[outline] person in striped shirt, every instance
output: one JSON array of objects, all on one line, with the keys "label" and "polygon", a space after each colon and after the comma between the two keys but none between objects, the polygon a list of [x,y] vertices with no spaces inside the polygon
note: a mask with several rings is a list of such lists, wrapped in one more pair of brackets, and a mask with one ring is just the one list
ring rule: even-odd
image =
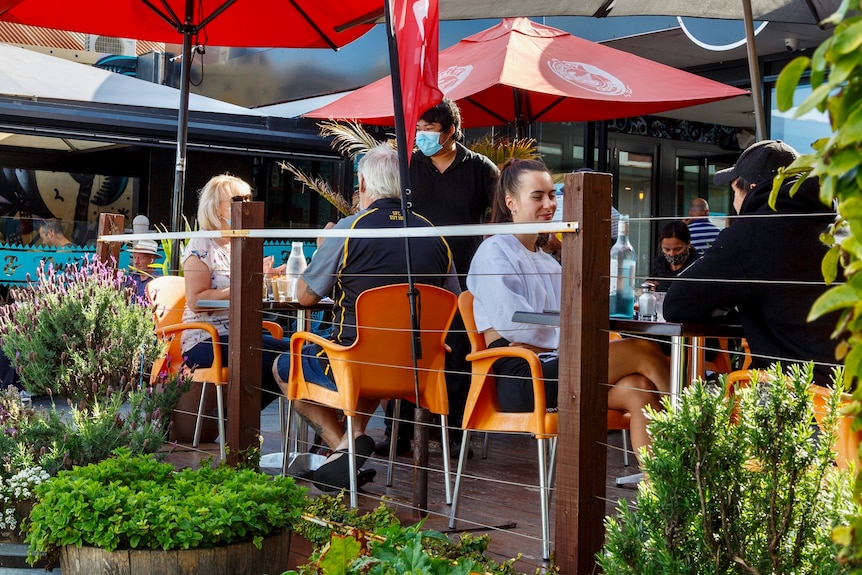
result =
[{"label": "person in striped shirt", "polygon": [[708,220],[709,212],[709,206],[706,200],[698,197],[692,200],[688,213],[689,217],[685,222],[688,226],[691,237],[691,244],[701,256],[704,251],[714,243],[716,238],[721,230]]}]

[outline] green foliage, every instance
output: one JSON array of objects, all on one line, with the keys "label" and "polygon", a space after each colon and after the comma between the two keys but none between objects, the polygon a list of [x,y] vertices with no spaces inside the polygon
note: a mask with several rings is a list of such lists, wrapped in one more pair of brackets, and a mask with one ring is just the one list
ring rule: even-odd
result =
[{"label": "green foliage", "polygon": [[535,139],[529,138],[523,139],[495,138],[490,134],[467,144],[468,148],[487,157],[497,165],[502,166],[509,158],[530,159],[536,159],[540,157]]},{"label": "green foliage", "polygon": [[144,370],[157,357],[161,345],[154,336],[154,321],[150,310],[139,303],[132,289],[124,286],[124,275],[96,259],[84,258],[80,263],[59,270],[43,263],[38,270],[38,279],[26,288],[15,292],[15,303],[0,308],[0,346],[15,368],[27,390],[38,395],[49,393],[75,399],[90,404],[138,381]]},{"label": "green foliage", "polygon": [[[160,270],[160,275],[164,276],[171,275],[172,270],[170,268],[174,246],[177,244],[182,252],[188,240],[161,239],[160,244],[165,257],[161,263],[152,263],[149,267]],[[185,227],[185,232],[197,231],[197,223],[192,227],[185,215],[183,215],[183,219]],[[156,224],[155,226],[156,230],[162,233],[169,233],[168,226]],[[174,275],[183,276],[183,271],[181,267]]]},{"label": "green foliage", "polygon": [[[836,280],[840,268],[848,281],[832,287],[813,306],[809,317],[815,318],[832,311],[843,312],[835,333],[847,339],[838,345],[838,358],[844,360],[846,381],[852,381],[862,373],[862,308],[862,277],[857,273],[862,265],[862,148],[862,82],[862,15],[849,16],[851,8],[860,8],[859,0],[844,0],[838,11],[826,21],[836,25],[833,34],[816,49],[811,57],[800,56],[786,66],[779,77],[776,86],[778,107],[784,112],[792,107],[794,90],[808,72],[813,93],[794,111],[797,117],[813,109],[828,113],[833,134],[814,143],[815,153],[801,157],[777,176],[773,192],[774,196],[785,178],[798,175],[819,177],[820,197],[825,204],[837,203],[839,219],[822,237],[830,249],[822,264],[824,278],[830,283]],[[862,399],[862,392],[857,390],[857,399]]]},{"label": "green foliage", "polygon": [[299,572],[291,571],[284,575],[321,575],[398,574],[407,573],[423,575],[480,573],[498,575],[518,575],[513,566],[516,558],[499,565],[485,556],[489,542],[488,535],[477,537],[465,533],[456,543],[437,531],[421,531],[421,523],[408,527],[402,527],[393,510],[382,503],[372,511],[361,515],[354,509],[346,509],[342,492],[336,496],[323,495],[308,502],[303,514],[303,521],[296,525],[295,532],[304,536],[313,544],[314,550],[308,564],[301,566]]},{"label": "green foliage", "polygon": [[[332,531],[332,524],[342,525],[368,532],[376,533],[390,526],[399,526],[400,522],[393,510],[382,502],[378,507],[368,513],[360,514],[358,509],[350,509],[344,503],[344,492],[340,492],[335,496],[323,494],[313,499],[309,499],[303,513],[308,519],[298,524],[295,528],[295,532],[305,537],[316,548],[321,548],[329,542]],[[312,517],[323,521],[313,521]]]},{"label": "green foliage", "polygon": [[30,560],[35,560],[38,553],[54,554],[63,545],[90,545],[112,550],[119,548],[152,549],[184,549],[215,546],[244,541],[254,541],[258,547],[265,536],[291,527],[300,515],[306,490],[287,477],[273,477],[247,469],[237,469],[224,465],[176,471],[171,464],[160,463],[148,456],[134,455],[127,449],[119,449],[113,458],[61,473],[36,487],[38,501],[30,515],[26,540],[30,545]]},{"label": "green foliage", "polygon": [[35,409],[22,403],[18,392],[13,387],[0,392],[0,511],[0,529],[15,530],[19,521],[20,503],[35,499],[29,488],[38,480],[74,466],[86,465],[109,457],[116,448],[125,447],[135,453],[153,453],[159,450],[166,440],[172,411],[180,394],[189,388],[190,381],[175,378],[153,389],[133,390],[124,401],[117,393],[107,401],[98,403],[89,408],[72,407],[69,412],[62,412],[54,407]]},{"label": "green foliage", "polygon": [[[813,143],[814,153],[800,158],[776,179],[780,181],[787,175],[799,174],[819,177],[822,202],[836,204],[839,218],[823,236],[823,240],[830,248],[822,263],[823,274],[828,283],[835,281],[842,270],[847,282],[834,285],[816,301],[808,317],[814,318],[833,311],[842,312],[834,336],[843,338],[837,349],[837,356],[844,361],[846,382],[852,382],[854,403],[847,411],[856,415],[856,426],[862,425],[862,387],[859,383],[862,372],[862,273],[862,202],[862,82],[862,19],[859,0],[843,0],[839,10],[826,21],[835,26],[832,36],[822,43],[810,57],[799,57],[789,64],[779,77],[776,88],[779,109],[785,111],[792,107],[793,92],[808,71],[813,93],[797,108],[796,117],[814,109],[828,113],[833,135]],[[835,539],[842,545],[841,558],[858,565],[862,560],[862,517],[858,513],[848,524],[836,530]],[[862,501],[862,476],[858,476],[852,492],[857,501]]]},{"label": "green foliage", "polygon": [[850,496],[850,475],[834,467],[831,446],[836,434],[839,394],[834,393],[820,432],[815,433],[813,405],[808,392],[813,366],[793,366],[787,379],[778,365],[769,370],[769,382],[736,392],[738,403],[725,399],[724,394],[698,381],[683,392],[677,406],[665,401],[665,412],[650,411],[652,452],[643,457],[643,469],[649,480],[640,483],[634,509],[623,500],[616,515],[606,519],[606,545],[597,560],[607,574],[719,574],[752,573],[835,574],[852,572],[851,567],[837,559],[837,546],[829,539],[833,528],[860,509]]}]

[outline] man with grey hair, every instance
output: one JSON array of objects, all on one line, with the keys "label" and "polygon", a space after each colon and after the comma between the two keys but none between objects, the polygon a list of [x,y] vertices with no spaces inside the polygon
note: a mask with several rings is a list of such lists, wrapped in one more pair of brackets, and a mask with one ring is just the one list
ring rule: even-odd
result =
[{"label": "man with grey hair", "polygon": [[[312,305],[328,295],[334,299],[333,314],[335,325],[330,339],[342,345],[350,345],[356,337],[355,301],[363,291],[381,286],[407,282],[405,240],[394,236],[385,238],[325,238],[298,282],[297,297],[301,305]],[[339,221],[334,229],[400,228],[404,226],[400,197],[401,191],[397,151],[388,144],[381,144],[368,151],[358,164],[359,198],[360,212]],[[306,402],[296,402],[296,410],[315,429],[333,452],[313,475],[314,484],[321,490],[333,491],[349,487],[348,439],[334,409]],[[458,294],[460,290],[448,245],[442,237],[423,237],[410,239],[412,271],[424,283],[443,287]],[[307,345],[303,350],[302,367],[306,380],[336,390],[326,355],[318,345]],[[357,415],[356,420],[356,440],[357,468],[361,468],[374,449],[374,440],[363,433],[369,417]],[[274,362],[273,371],[280,384],[287,380],[290,366],[290,354],[283,354]],[[409,227],[431,227],[430,221],[417,214],[410,212],[408,222]],[[359,413],[374,413],[378,401],[372,400],[360,405]],[[360,485],[368,475],[359,475]]]},{"label": "man with grey hair", "polygon": [[692,200],[688,212],[689,218],[684,221],[688,226],[691,237],[691,244],[701,256],[704,251],[714,243],[716,238],[721,230],[708,219],[709,213],[709,207],[708,203],[705,199],[697,197]]}]

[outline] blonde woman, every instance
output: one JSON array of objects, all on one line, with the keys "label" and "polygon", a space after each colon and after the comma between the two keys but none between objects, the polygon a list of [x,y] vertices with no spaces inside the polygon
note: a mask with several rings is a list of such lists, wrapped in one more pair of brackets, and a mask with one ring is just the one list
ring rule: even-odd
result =
[{"label": "blonde woman", "polygon": [[[229,309],[202,309],[197,306],[200,300],[228,300],[230,296],[230,239],[220,238],[191,238],[184,249],[181,263],[185,279],[186,305],[183,314],[183,322],[202,322],[209,323],[216,327],[223,350],[222,357],[224,365],[228,365],[228,355]],[[237,201],[252,201],[252,190],[248,183],[235,176],[225,174],[212,177],[200,191],[197,215],[198,226],[202,230],[226,230],[231,228],[231,203]],[[280,392],[271,372],[271,366],[279,352],[289,350],[289,340],[281,340],[265,335],[263,340],[261,408],[265,407],[275,399]],[[186,330],[182,338],[182,349],[188,365],[207,367],[213,364],[212,348],[208,334],[201,330]],[[273,258],[269,257],[264,259],[264,273],[279,271],[272,268]]]}]

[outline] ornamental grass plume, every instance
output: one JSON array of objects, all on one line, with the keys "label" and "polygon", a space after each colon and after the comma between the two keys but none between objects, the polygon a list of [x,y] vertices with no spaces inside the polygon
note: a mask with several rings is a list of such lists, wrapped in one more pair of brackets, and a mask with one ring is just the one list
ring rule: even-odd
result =
[{"label": "ornamental grass plume", "polygon": [[115,391],[124,393],[143,376],[159,353],[161,345],[154,335],[154,322],[151,310],[139,302],[132,289],[124,286],[125,273],[93,257],[84,257],[80,262],[60,269],[45,261],[39,266],[36,279],[27,278],[28,286],[15,291],[15,302],[0,309],[0,346],[18,373],[24,387],[31,393],[58,395],[89,405],[107,398]]}]

